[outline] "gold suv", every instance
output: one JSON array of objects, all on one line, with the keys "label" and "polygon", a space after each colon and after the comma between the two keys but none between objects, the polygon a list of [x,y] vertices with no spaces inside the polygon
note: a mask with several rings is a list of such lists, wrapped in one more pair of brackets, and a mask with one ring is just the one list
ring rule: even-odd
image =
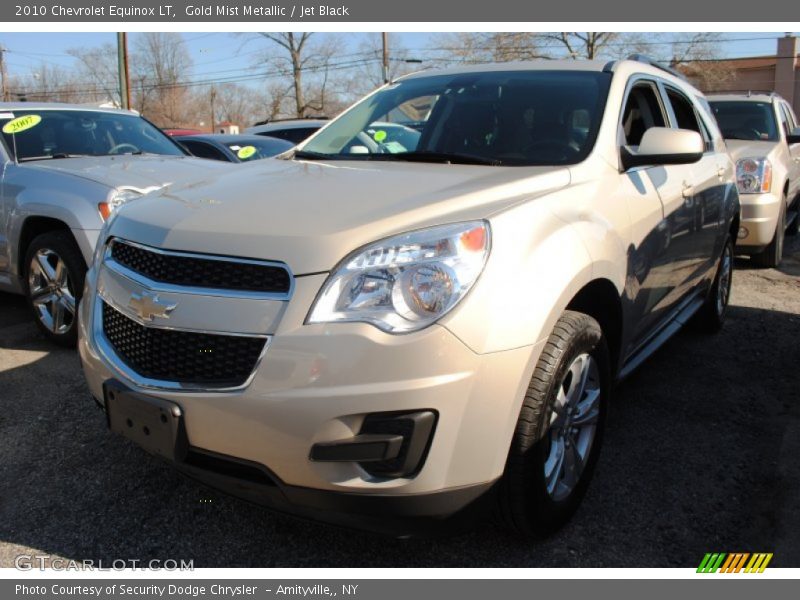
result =
[{"label": "gold suv", "polygon": [[511,528],[524,535],[541,535],[561,525],[579,504],[598,458],[611,389],[692,317],[700,327],[714,331],[723,324],[730,291],[733,244],[740,224],[733,164],[700,92],[668,70],[640,59],[609,63],[572,61],[505,64],[415,74],[386,85],[350,108],[291,153],[145,197],[116,212],[103,230],[81,308],[80,351],[88,383],[111,428],[194,477],[249,499],[309,517],[404,534],[491,503]]}]

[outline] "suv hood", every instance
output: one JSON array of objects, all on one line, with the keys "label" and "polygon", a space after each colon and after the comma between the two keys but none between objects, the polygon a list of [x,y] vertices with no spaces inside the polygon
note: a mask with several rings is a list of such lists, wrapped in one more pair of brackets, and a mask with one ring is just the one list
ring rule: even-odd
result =
[{"label": "suv hood", "polygon": [[744,158],[768,157],[778,145],[781,142],[773,141],[756,141],[744,140],[726,139],[725,142],[728,152],[734,162]]},{"label": "suv hood", "polygon": [[169,185],[175,182],[192,178],[197,179],[202,177],[224,172],[232,168],[230,164],[191,157],[152,155],[119,155],[113,156],[83,157],[45,160],[22,163],[27,167],[38,170],[59,172],[87,179],[113,188],[121,186],[134,188],[144,191]]},{"label": "suv hood", "polygon": [[438,224],[484,218],[515,203],[568,186],[571,172],[563,167],[488,167],[484,166],[356,161],[314,162],[268,159],[239,167],[205,182],[188,183],[154,193],[121,208],[108,233],[159,248],[285,261],[296,275],[329,271],[350,252],[366,244],[394,234]]}]

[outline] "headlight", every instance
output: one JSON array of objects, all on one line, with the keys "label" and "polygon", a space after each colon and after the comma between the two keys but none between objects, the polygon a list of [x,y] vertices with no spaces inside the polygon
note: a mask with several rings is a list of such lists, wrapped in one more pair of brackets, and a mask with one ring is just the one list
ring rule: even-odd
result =
[{"label": "headlight", "polygon": [[104,220],[107,220],[111,214],[115,209],[131,200],[143,196],[142,192],[132,189],[118,189],[113,191],[106,202],[102,202],[98,204],[98,209]]},{"label": "headlight", "polygon": [[744,158],[736,162],[736,174],[738,191],[744,194],[769,192],[771,188],[772,170],[769,160],[765,158]]},{"label": "headlight", "polygon": [[366,322],[392,334],[419,330],[435,322],[456,306],[472,287],[483,269],[490,250],[490,228],[486,221],[474,221],[424,229],[382,240],[357,251],[344,259],[327,280],[309,314],[307,323],[340,322]]}]

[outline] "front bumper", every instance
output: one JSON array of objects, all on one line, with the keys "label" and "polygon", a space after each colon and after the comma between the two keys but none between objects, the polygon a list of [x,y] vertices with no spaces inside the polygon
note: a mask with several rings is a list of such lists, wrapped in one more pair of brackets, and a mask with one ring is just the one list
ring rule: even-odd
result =
[{"label": "front bumper", "polygon": [[[441,519],[470,505],[501,476],[522,400],[541,344],[482,355],[473,352],[445,327],[436,325],[410,335],[389,335],[367,324],[353,323],[303,325],[305,317],[326,275],[297,277],[292,300],[285,303],[273,324],[268,347],[248,384],[241,389],[225,391],[157,390],[126,379],[115,358],[99,351],[93,301],[82,301],[79,349],[90,390],[100,405],[104,405],[103,384],[114,379],[138,393],[165,399],[181,406],[189,445],[198,455],[220,457],[222,462],[247,464],[266,473],[269,482],[263,485],[202,466],[184,463],[176,465],[189,475],[237,495],[283,510],[324,520],[348,524],[365,523],[372,529],[382,529],[372,522],[393,514],[401,520],[425,518]],[[320,462],[309,459],[313,446],[358,436],[367,415],[395,411],[424,411],[436,412],[436,426],[420,470],[406,477],[374,477],[357,462]],[[87,277],[86,299],[94,298],[97,267]]]},{"label": "front bumper", "polygon": [[764,194],[740,194],[741,215],[740,222],[740,236],[737,240],[736,251],[745,254],[758,252],[771,243],[775,234],[781,207],[782,198],[771,193]]}]

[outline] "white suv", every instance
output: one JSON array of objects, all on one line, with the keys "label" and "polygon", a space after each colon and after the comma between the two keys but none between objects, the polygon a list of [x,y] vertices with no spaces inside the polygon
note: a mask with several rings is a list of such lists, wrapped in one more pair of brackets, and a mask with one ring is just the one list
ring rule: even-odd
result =
[{"label": "white suv", "polygon": [[[82,305],[80,352],[90,389],[113,429],[202,481],[265,504],[316,518],[405,533],[492,500],[510,528],[526,536],[558,528],[578,506],[596,463],[613,384],[643,362],[689,319],[710,332],[722,327],[731,288],[733,243],[740,224],[733,164],[700,92],[666,69],[633,60],[616,62],[547,61],[470,67],[408,76],[376,91],[334,120],[290,156],[249,165],[223,176],[141,199],[117,212],[102,234]],[[419,134],[396,138],[383,127],[398,122]]]},{"label": "white suv", "polygon": [[765,267],[778,267],[783,255],[784,235],[797,235],[799,223],[798,208],[800,201],[800,132],[797,128],[797,119],[790,105],[776,93],[745,92],[710,95],[708,100],[724,137],[729,151],[736,164],[737,182],[741,204],[741,220],[736,253],[749,254],[757,265]]}]

